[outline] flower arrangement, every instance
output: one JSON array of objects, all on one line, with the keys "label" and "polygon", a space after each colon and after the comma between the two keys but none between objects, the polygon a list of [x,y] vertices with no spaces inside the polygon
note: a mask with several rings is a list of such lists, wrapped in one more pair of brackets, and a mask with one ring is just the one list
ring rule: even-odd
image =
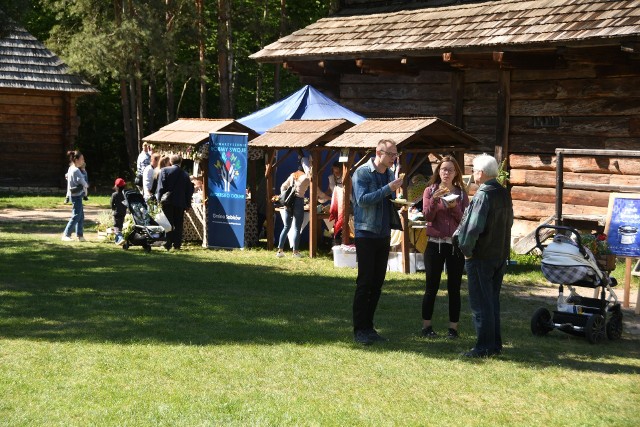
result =
[{"label": "flower arrangement", "polygon": [[134,223],[133,216],[129,213],[127,213],[124,220],[122,230],[121,230],[123,238],[126,240],[130,236],[134,229]]},{"label": "flower arrangement", "polygon": [[592,234],[587,234],[581,235],[582,244],[592,252],[594,256],[603,255],[607,255],[611,254],[607,241],[607,235],[603,233],[596,233]]}]

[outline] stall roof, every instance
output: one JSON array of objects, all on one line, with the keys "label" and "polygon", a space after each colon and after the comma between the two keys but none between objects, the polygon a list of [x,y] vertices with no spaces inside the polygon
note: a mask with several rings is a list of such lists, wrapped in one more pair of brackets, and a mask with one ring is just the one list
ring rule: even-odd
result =
[{"label": "stall roof", "polygon": [[436,117],[419,117],[417,118],[387,118],[369,119],[349,129],[332,141],[326,144],[327,147],[342,148],[370,149],[375,148],[378,142],[383,139],[390,139],[396,142],[401,147],[410,144],[413,150],[467,149],[480,142],[476,139],[457,127]]},{"label": "stall roof", "polygon": [[250,147],[286,149],[284,148],[308,148],[313,146],[322,145],[332,140],[354,125],[354,124],[345,119],[330,119],[326,120],[288,120],[276,126],[250,142]]},{"label": "stall roof", "polygon": [[154,144],[175,144],[196,145],[209,139],[210,133],[217,132],[228,132],[249,133],[249,140],[256,137],[257,133],[250,128],[232,119],[216,119],[182,118],[163,127],[156,132],[143,138],[142,141]]}]

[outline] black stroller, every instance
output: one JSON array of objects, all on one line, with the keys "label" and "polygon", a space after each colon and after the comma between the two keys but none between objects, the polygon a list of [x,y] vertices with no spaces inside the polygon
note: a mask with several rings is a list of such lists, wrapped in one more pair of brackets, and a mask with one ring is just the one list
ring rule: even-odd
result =
[{"label": "black stroller", "polygon": [[[606,336],[611,340],[619,339],[622,334],[622,314],[620,305],[612,288],[617,284],[615,278],[609,277],[609,272],[599,267],[593,254],[582,245],[580,235],[574,228],[563,226],[542,225],[537,228],[535,234],[537,247],[542,250],[542,272],[546,279],[559,285],[558,307],[552,314],[545,308],[539,308],[534,314],[531,320],[531,330],[534,335],[543,336],[555,329],[577,336],[585,336],[590,343],[599,343]],[[583,297],[574,292],[574,286],[595,289],[601,287],[600,298],[593,298]],[[552,242],[544,250],[540,240],[540,232],[543,228],[557,230]],[[564,297],[564,285],[569,289],[569,295]]]},{"label": "black stroller", "polygon": [[146,252],[150,252],[153,243],[166,240],[166,236],[164,228],[160,226],[149,214],[148,207],[142,195],[138,192],[134,190],[124,192],[125,201],[132,216],[134,222],[133,229],[126,239],[123,245],[123,249],[127,250],[131,246],[142,246]]}]

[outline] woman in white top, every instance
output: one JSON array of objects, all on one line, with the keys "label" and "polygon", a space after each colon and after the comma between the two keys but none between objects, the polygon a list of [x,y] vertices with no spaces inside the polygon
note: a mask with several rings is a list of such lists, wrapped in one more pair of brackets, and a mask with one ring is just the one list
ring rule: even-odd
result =
[{"label": "woman in white top", "polygon": [[304,218],[304,196],[309,186],[310,182],[307,174],[303,170],[302,165],[298,171],[291,174],[281,187],[281,194],[285,192],[291,185],[295,186],[295,192],[296,198],[292,210],[285,209],[284,223],[284,227],[280,235],[278,247],[277,257],[284,257],[284,247],[291,225],[293,224],[295,235],[293,246],[293,256],[297,257],[301,257],[299,250],[300,235]]},{"label": "woman in white top", "polygon": [[66,154],[69,156],[70,164],[67,174],[67,192],[70,196],[72,207],[72,215],[64,231],[62,238],[63,241],[72,241],[71,234],[75,230],[78,241],[85,241],[83,234],[84,217],[83,204],[83,199],[88,188],[86,172],[84,172],[85,163],[84,156],[78,151],[70,151]]}]

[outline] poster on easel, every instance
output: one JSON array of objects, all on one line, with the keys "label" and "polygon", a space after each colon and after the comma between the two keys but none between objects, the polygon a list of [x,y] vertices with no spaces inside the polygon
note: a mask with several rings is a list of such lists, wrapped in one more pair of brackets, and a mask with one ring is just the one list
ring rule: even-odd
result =
[{"label": "poster on easel", "polygon": [[640,194],[634,193],[614,193],[610,195],[606,225],[605,233],[607,234],[607,241],[610,251],[617,256],[635,258],[640,257]]}]

